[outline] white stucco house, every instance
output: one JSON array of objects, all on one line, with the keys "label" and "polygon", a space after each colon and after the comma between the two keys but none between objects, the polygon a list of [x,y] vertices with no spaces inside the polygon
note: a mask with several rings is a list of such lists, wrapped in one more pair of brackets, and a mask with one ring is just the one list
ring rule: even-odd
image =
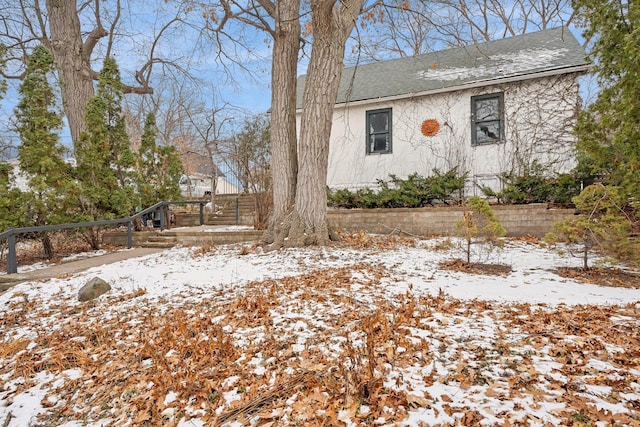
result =
[{"label": "white stucco house", "polygon": [[[417,56],[361,65],[344,69],[337,102],[334,111],[330,147],[327,185],[332,188],[375,188],[378,179],[388,179],[391,173],[403,179],[414,172],[429,177],[435,167],[443,173],[457,166],[459,172],[468,172],[467,195],[480,194],[478,184],[499,190],[501,185],[500,175],[505,172],[520,173],[535,162],[554,172],[568,171],[575,164],[574,149],[576,141],[573,130],[580,103],[578,79],[590,69],[584,50],[568,29],[564,27],[546,30],[496,41],[440,51]],[[302,93],[305,77],[301,76],[298,85],[298,120],[302,109]]]},{"label": "white stucco house", "polygon": [[[204,174],[195,172],[189,175],[182,175],[179,182],[180,190],[183,197],[188,199],[205,197],[210,196],[213,184],[211,174]],[[230,182],[222,173],[216,176],[215,187],[216,187],[215,194],[237,194],[241,192],[238,186]]]},{"label": "white stucco house", "polygon": [[[186,198],[202,198],[211,195],[212,181],[210,174],[204,174],[196,172],[190,175],[182,175],[180,179],[179,184],[182,196]],[[21,170],[19,159],[11,159],[2,162],[9,164],[10,168],[9,175],[11,187],[16,188],[22,191],[29,191],[29,175]],[[216,179],[216,194],[238,194],[240,190],[238,186],[228,181],[224,175],[220,172]],[[75,165],[75,159],[65,159],[66,162]]]},{"label": "white stucco house", "polygon": [[2,162],[7,164],[11,168],[8,170],[9,176],[8,175],[10,187],[18,189],[21,191],[28,191],[29,187],[29,178],[28,174],[23,171],[20,167],[19,159],[15,158],[2,161]]}]

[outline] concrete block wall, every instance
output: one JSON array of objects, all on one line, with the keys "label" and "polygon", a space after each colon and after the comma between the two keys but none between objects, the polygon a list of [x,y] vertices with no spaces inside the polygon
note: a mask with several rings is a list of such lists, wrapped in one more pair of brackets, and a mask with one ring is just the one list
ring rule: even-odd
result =
[{"label": "concrete block wall", "polygon": [[[407,208],[383,209],[329,209],[328,214],[328,221],[331,228],[349,231],[357,231],[362,230],[374,233],[386,234],[400,231],[420,236],[439,235],[454,235],[456,231],[455,225],[463,217],[463,207],[447,207]],[[507,236],[522,236],[529,235],[542,237],[548,232],[552,230],[552,223],[572,217],[576,212],[572,209],[549,209],[546,204],[532,204],[530,205],[502,205],[493,207],[494,212],[507,231]]]},{"label": "concrete block wall", "polygon": [[199,213],[191,213],[177,212],[175,215],[176,222],[175,227],[187,227],[200,226],[199,222],[200,218]]},{"label": "concrete block wall", "polygon": [[[441,207],[378,209],[328,209],[328,216],[329,226],[334,229],[342,229],[348,231],[358,231],[362,230],[374,233],[385,234],[401,231],[419,236],[440,235],[456,235],[456,223],[462,219],[463,208],[459,206],[449,207]],[[507,231],[507,236],[522,236],[529,235],[542,237],[548,232],[552,230],[552,224],[574,216],[576,212],[572,209],[550,208],[545,204],[531,204],[529,205],[498,205],[492,207],[496,215]],[[179,213],[176,217],[176,227],[198,226],[199,215]],[[252,225],[252,215],[241,216],[240,223],[244,225]]]}]

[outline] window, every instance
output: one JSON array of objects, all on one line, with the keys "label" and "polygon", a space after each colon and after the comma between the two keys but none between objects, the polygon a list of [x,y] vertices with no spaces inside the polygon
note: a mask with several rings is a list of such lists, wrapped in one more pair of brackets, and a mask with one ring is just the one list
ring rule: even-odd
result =
[{"label": "window", "polygon": [[472,132],[472,145],[478,145],[489,144],[502,141],[504,136],[503,98],[503,93],[496,93],[487,95],[475,96],[471,98]]},{"label": "window", "polygon": [[392,127],[392,110],[389,108],[385,109],[367,111],[366,116],[367,135],[366,150],[367,154],[382,153],[391,153],[392,143],[392,135],[391,131]]}]

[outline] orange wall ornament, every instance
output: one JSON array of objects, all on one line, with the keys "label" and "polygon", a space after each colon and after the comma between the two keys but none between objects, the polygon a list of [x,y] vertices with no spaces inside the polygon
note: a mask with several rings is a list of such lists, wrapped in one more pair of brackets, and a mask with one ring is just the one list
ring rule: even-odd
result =
[{"label": "orange wall ornament", "polygon": [[422,122],[421,129],[422,134],[428,137],[434,136],[438,133],[440,129],[440,126],[439,122],[435,119],[427,119]]}]

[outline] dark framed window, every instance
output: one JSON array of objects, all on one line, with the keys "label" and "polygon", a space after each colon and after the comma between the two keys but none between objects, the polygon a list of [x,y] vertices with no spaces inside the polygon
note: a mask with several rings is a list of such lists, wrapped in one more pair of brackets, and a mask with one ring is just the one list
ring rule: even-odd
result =
[{"label": "dark framed window", "polygon": [[367,133],[366,150],[367,154],[386,153],[391,153],[392,149],[392,111],[391,107],[386,109],[372,110],[366,112],[366,123]]},{"label": "dark framed window", "polygon": [[486,95],[474,96],[471,98],[472,136],[472,145],[481,145],[494,143],[503,141],[504,137],[504,100],[503,93],[495,93]]}]

